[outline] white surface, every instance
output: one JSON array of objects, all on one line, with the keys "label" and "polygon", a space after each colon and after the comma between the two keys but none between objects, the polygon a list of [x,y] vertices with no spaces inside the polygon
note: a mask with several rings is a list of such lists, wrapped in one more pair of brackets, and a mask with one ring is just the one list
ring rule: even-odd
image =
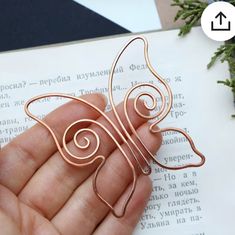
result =
[{"label": "white surface", "polygon": [[74,0],[77,2],[90,9],[103,16],[125,28],[133,32],[140,32],[144,31],[160,29],[161,27],[160,19],[158,14],[156,5],[154,0],[121,0],[117,1],[103,0],[95,0],[97,1],[89,0]]}]

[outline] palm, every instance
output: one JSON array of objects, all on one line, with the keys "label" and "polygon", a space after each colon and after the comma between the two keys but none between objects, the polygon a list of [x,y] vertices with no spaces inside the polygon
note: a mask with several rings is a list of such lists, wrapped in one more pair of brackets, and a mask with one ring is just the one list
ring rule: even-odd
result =
[{"label": "palm", "polygon": [[[27,234],[33,235],[40,234],[45,234],[58,235],[60,234],[57,230],[55,226],[47,219],[34,209],[33,209],[24,203],[13,193],[9,190],[3,186],[1,186],[1,200],[0,202],[2,211],[0,213],[0,226],[2,231],[0,233],[5,235],[12,234],[24,235]],[[21,224],[25,224],[22,230],[21,228]],[[14,218],[14,220],[11,219]]]},{"label": "palm", "polygon": [[[91,181],[96,166],[91,166],[83,168],[78,168],[68,165],[61,157],[57,150],[52,138],[48,133],[46,129],[39,125],[36,125],[20,136],[19,136],[1,150],[0,155],[0,225],[1,229],[0,234],[8,235],[13,234],[48,235],[46,234],[55,235],[59,234],[74,235],[78,234],[87,235],[91,234],[102,235],[111,234],[120,234],[127,235],[132,234],[134,228],[140,217],[151,191],[151,184],[148,177],[139,177],[136,191],[125,216],[121,219],[117,219],[110,214],[106,206],[98,200],[92,188]],[[99,147],[99,154],[108,158],[103,170],[100,173],[100,185],[105,196],[112,204],[116,203],[117,207],[120,206],[128,191],[128,186],[131,182],[131,178],[130,173],[120,152],[113,143],[107,140],[105,136],[101,136],[103,141],[110,144]],[[84,118],[99,119],[103,122],[102,118],[93,113],[89,108],[81,105],[74,102],[70,102],[47,116],[46,120],[48,124],[54,127],[58,136],[61,136],[65,128],[72,122],[78,119]],[[146,131],[147,125],[132,109],[131,120],[139,135],[143,137],[149,149],[153,152],[157,150],[161,142],[161,138]],[[105,103],[101,96],[97,95],[91,95],[83,97],[104,111]],[[112,113],[108,113],[109,117],[114,120]],[[120,113],[123,113],[121,106],[118,108]],[[134,104],[130,102],[130,108]]]}]

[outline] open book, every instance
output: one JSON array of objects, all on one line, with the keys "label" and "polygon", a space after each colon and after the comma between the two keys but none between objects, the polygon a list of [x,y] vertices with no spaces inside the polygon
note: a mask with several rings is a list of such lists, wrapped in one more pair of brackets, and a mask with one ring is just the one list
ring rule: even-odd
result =
[{"label": "open book", "polygon": [[[196,145],[206,157],[206,164],[201,168],[192,168],[180,171],[167,171],[154,164],[152,173],[153,191],[149,203],[141,220],[134,234],[158,235],[233,235],[235,231],[235,192],[234,188],[235,172],[234,166],[235,162],[234,146],[235,134],[235,121],[231,119],[231,114],[234,113],[233,98],[231,92],[227,89],[218,85],[217,80],[229,77],[229,72],[226,64],[218,64],[208,71],[206,65],[219,44],[206,38],[200,28],[194,28],[189,36],[179,39],[177,30],[161,32],[153,32],[144,34],[149,43],[149,56],[153,67],[171,86],[174,96],[174,105],[167,118],[161,125],[180,127],[188,131],[193,138]],[[61,92],[78,96],[84,94],[95,92],[107,93],[108,77],[112,62],[119,51],[132,36],[119,37],[54,46],[0,54],[0,144],[5,145],[14,137],[35,123],[24,114],[23,104],[31,97],[48,92]],[[143,45],[135,42],[124,54],[117,66],[114,77],[114,87],[115,103],[121,102],[128,88],[140,82],[152,82],[155,78],[151,75],[146,67],[143,55]],[[163,145],[157,156],[166,164],[181,164],[191,160],[192,152],[188,145],[180,142],[178,137],[173,133],[164,136]],[[35,109],[38,114],[43,116],[55,106],[46,101],[39,103]],[[56,105],[60,105],[63,101],[57,100]]]}]

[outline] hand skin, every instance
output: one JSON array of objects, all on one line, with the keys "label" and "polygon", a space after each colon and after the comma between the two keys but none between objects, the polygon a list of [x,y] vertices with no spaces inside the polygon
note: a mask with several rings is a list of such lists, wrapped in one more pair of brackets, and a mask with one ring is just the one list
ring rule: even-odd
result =
[{"label": "hand skin", "polygon": [[[105,205],[98,200],[92,188],[92,176],[98,164],[96,164],[81,168],[74,167],[65,162],[58,152],[50,133],[42,126],[37,124],[17,137],[0,151],[0,235],[88,235],[92,234],[99,235],[131,235],[143,212],[152,190],[151,180],[146,176],[139,176],[136,190],[123,218],[118,219],[111,214]],[[110,203],[115,204],[115,208],[121,208],[122,202],[126,197],[132,181],[131,172],[117,146],[93,124],[88,127],[98,132],[102,140],[98,153],[104,155],[107,160],[98,177],[98,186],[100,190]],[[60,107],[48,115],[45,120],[53,129],[57,136],[61,136],[67,126],[78,119],[84,118],[97,119],[106,126],[104,119],[85,105],[72,101]],[[155,153],[161,145],[161,136],[151,134],[148,130],[148,124],[134,112],[132,99],[128,104],[131,121],[144,142],[151,152]],[[81,97],[104,111],[106,102],[102,95],[94,94]],[[123,116],[123,108],[120,104],[117,111]],[[107,114],[115,123],[115,119],[112,113]],[[147,114],[142,103],[139,108]],[[70,142],[70,146],[76,151],[74,145]],[[128,124],[123,122],[129,132]]]}]

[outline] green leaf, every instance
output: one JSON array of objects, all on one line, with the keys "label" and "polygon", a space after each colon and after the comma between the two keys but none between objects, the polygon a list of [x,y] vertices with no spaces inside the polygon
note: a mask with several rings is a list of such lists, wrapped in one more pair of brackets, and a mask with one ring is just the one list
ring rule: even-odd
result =
[{"label": "green leaf", "polygon": [[[208,5],[208,3],[202,0],[173,0],[173,1],[171,5],[179,8],[174,20],[176,21],[180,19],[184,21],[186,23],[180,28],[179,35],[179,36],[183,36],[189,33],[193,26],[197,24],[200,19],[202,14],[204,10]],[[230,88],[233,93],[235,98],[235,43],[226,43],[218,48],[216,52],[215,52],[207,66],[209,70],[219,59],[222,63],[226,62],[228,63],[230,72],[232,77],[230,79],[222,80],[218,81],[219,84],[222,84]],[[235,0],[229,0],[228,2],[235,6]],[[235,115],[231,116],[235,118]]]},{"label": "green leaf", "polygon": [[198,20],[199,21],[202,14],[204,10],[208,5],[206,2],[197,0],[173,0],[172,6],[176,6],[180,8],[179,9],[175,17],[175,21],[179,20],[180,19],[185,21],[185,23],[180,29],[179,36],[183,36],[189,33],[192,27],[197,24]]}]

